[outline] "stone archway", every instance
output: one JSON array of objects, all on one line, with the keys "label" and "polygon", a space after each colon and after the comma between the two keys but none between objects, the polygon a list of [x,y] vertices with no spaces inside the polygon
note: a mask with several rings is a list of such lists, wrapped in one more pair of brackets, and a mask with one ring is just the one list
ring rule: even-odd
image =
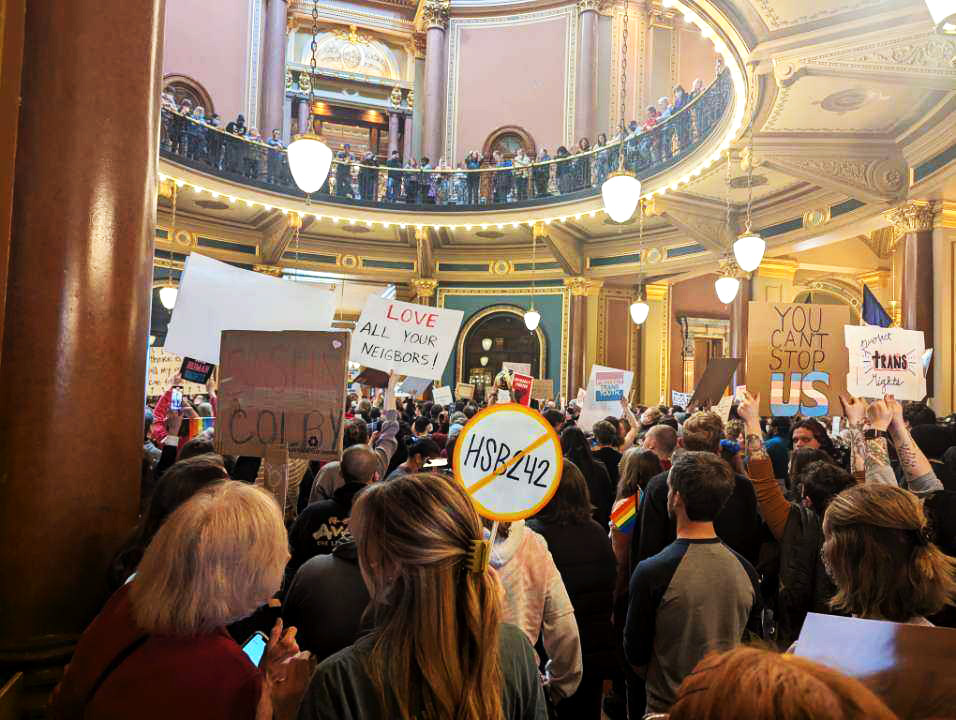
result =
[{"label": "stone archway", "polygon": [[[530,365],[533,377],[540,377],[546,367],[547,355],[547,339],[540,325],[530,334],[524,324],[524,308],[508,305],[494,305],[476,312],[464,325],[460,331],[457,346],[457,381],[473,383],[480,387],[491,382],[501,367],[502,362],[526,362]],[[488,361],[483,365],[481,360],[484,356]]]}]

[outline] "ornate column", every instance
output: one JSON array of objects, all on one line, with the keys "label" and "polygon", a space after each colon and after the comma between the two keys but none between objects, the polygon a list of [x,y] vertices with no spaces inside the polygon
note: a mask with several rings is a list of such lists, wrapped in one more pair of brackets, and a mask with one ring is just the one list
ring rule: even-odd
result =
[{"label": "ornate column", "polygon": [[597,91],[596,75],[597,67],[598,25],[598,12],[599,0],[578,0],[577,5],[579,13],[579,30],[578,69],[576,81],[575,104],[575,141],[585,136],[593,143],[596,135]]},{"label": "ornate column", "polygon": [[[0,662],[54,661],[67,651],[107,598],[106,572],[109,561],[137,519],[155,220],[163,16],[161,0],[101,0],[94,13],[84,4],[49,0],[32,0],[26,17],[19,130],[0,397],[0,565],[4,569],[0,592]],[[96,138],[95,152],[90,152],[90,138]]]},{"label": "ornate column", "polygon": [[422,15],[423,23],[426,29],[425,86],[425,108],[423,142],[423,155],[428,156],[434,166],[443,151],[443,116],[445,85],[446,39],[450,0],[424,0]]},{"label": "ornate column", "polygon": [[569,347],[567,396],[569,400],[575,398],[579,388],[585,387],[587,383],[585,373],[587,346],[587,297],[594,286],[595,282],[583,276],[575,276],[563,279],[564,284],[569,288],[571,295],[570,320],[570,343]]},{"label": "ornate column", "polygon": [[[934,208],[932,204],[912,202],[884,213],[884,215],[902,235],[903,251],[903,268],[901,300],[901,323],[903,328],[924,331],[925,347],[933,347],[934,308],[933,303],[933,230]],[[927,379],[927,394],[933,395],[932,378],[932,374]]]},{"label": "ornate column", "polygon": [[310,112],[309,107],[309,101],[306,99],[297,99],[298,134],[304,134],[308,129]]},{"label": "ornate column", "polygon": [[393,88],[390,98],[390,104],[392,109],[389,113],[388,157],[390,158],[393,151],[398,150],[398,144],[400,116],[398,111],[401,105],[402,95],[400,88],[396,87]]},{"label": "ornate column", "polygon": [[259,127],[261,133],[264,138],[270,137],[273,129],[282,127],[282,117],[285,92],[285,60],[287,37],[287,0],[268,0],[266,14],[263,47],[263,69]]},{"label": "ornate column", "polygon": [[[730,348],[729,356],[745,360],[746,356],[748,337],[748,304],[752,297],[751,279],[747,277],[741,277],[738,294],[730,306],[729,330],[730,334]],[[734,385],[746,385],[746,380],[745,362],[741,362],[734,376]]]},{"label": "ornate column", "polygon": [[406,101],[410,112],[404,117],[403,148],[403,154],[402,156],[403,162],[408,162],[412,157],[413,123],[414,91],[410,90],[407,95]]},{"label": "ornate column", "polygon": [[435,303],[434,298],[438,283],[437,279],[427,278],[414,278],[409,282],[410,286],[414,293],[416,302],[420,304],[434,306]]}]

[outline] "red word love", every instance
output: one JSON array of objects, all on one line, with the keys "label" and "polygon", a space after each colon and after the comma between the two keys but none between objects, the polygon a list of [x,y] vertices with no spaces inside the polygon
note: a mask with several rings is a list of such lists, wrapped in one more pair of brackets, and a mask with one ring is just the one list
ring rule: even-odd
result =
[{"label": "red word love", "polygon": [[432,312],[421,312],[417,310],[407,309],[400,310],[397,316],[393,313],[396,311],[393,305],[389,304],[386,315],[388,319],[395,320],[406,323],[411,323],[430,328],[436,327],[437,319],[437,314]]}]

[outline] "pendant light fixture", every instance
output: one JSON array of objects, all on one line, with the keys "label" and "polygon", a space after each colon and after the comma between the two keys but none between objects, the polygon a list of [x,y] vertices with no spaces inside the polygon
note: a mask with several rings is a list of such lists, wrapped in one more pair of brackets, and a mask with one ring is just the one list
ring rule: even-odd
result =
[{"label": "pendant light fixture", "polygon": [[644,223],[644,202],[642,198],[639,202],[638,210],[639,214],[639,255],[641,270],[637,290],[637,297],[629,308],[631,319],[637,325],[643,324],[647,319],[650,307],[646,301],[646,292],[644,286],[644,275],[643,271],[644,265],[643,231]]},{"label": "pendant light fixture", "polygon": [[[758,268],[762,260],[766,247],[766,242],[756,233],[752,229],[753,174],[754,160],[754,141],[753,137],[754,123],[754,112],[752,108],[749,132],[748,159],[748,172],[747,177],[748,195],[745,232],[734,242],[733,249],[737,264],[744,272],[752,272]],[[754,82],[756,82],[756,77],[754,73]]]},{"label": "pendant light fixture", "polygon": [[953,0],[926,0],[926,4],[936,28],[936,32],[943,35],[956,35],[956,2]]},{"label": "pendant light fixture", "polygon": [[492,346],[492,338],[484,338],[481,342],[482,349],[486,351],[490,351]]},{"label": "pendant light fixture", "polygon": [[[715,283],[715,291],[720,301],[724,304],[730,304],[735,298],[739,290],[740,282],[736,275],[738,266],[732,255],[729,253],[719,261],[718,277]],[[725,225],[729,233],[731,226],[731,202],[730,198],[731,164],[731,151],[727,150],[726,188],[725,192],[726,204],[726,216]]]},{"label": "pendant light fixture", "polygon": [[488,356],[481,356],[480,359],[480,363],[482,367],[484,367],[488,365],[489,360]]},{"label": "pendant light fixture", "polygon": [[324,142],[322,138],[314,133],[314,117],[313,113],[314,97],[314,87],[317,64],[316,57],[318,25],[318,0],[313,0],[312,22],[311,60],[309,91],[309,123],[307,128],[299,128],[300,132],[287,147],[287,155],[291,174],[297,186],[308,195],[319,190],[327,179],[332,161],[332,151]]},{"label": "pendant light fixture", "polygon": [[536,252],[536,233],[532,230],[532,283],[530,309],[524,313],[524,321],[526,326],[529,331],[535,331],[540,322],[541,316],[539,312],[535,310],[534,304],[535,288]]},{"label": "pendant light fixture", "polygon": [[[159,289],[159,298],[161,303],[165,309],[170,310],[174,308],[178,295],[178,288],[174,286],[172,278],[173,260],[173,253],[171,248],[169,254],[169,265],[167,269],[167,275],[166,284]],[[175,182],[168,180],[170,189],[171,209],[171,217],[169,233],[175,236],[176,211],[178,188]],[[168,239],[172,241],[172,236]]]},{"label": "pendant light fixture", "polygon": [[624,1],[623,19],[620,91],[620,112],[621,134],[618,151],[619,163],[618,169],[608,175],[601,188],[605,212],[614,222],[623,223],[631,218],[640,197],[641,183],[634,173],[625,169],[624,134],[626,127],[624,123],[627,74],[628,1]]}]

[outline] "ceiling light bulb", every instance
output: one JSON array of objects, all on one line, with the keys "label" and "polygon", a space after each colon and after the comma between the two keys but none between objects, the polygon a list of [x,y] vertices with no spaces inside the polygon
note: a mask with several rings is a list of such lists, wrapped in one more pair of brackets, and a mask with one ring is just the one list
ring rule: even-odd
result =
[{"label": "ceiling light bulb", "polygon": [[727,276],[721,276],[715,282],[715,290],[718,297],[723,304],[730,304],[735,298],[738,292],[740,283],[738,278]]},{"label": "ceiling light bulb", "polygon": [[605,207],[605,211],[614,222],[623,223],[630,219],[633,215],[640,197],[641,183],[634,174],[624,171],[619,171],[611,174],[602,185],[602,197]]},{"label": "ceiling light bulb", "polygon": [[159,289],[159,298],[161,303],[167,310],[171,310],[174,308],[178,294],[178,288],[171,286],[165,286]]},{"label": "ceiling light bulb", "polygon": [[483,367],[488,365],[489,359],[487,356],[481,356],[480,359],[480,363]]},{"label": "ceiling light bulb", "polygon": [[752,272],[758,268],[762,260],[766,247],[766,242],[754,233],[748,233],[741,236],[734,242],[733,249],[736,261],[740,268],[746,272]]},{"label": "ceiling light bulb", "polygon": [[540,313],[533,309],[531,309],[524,314],[524,321],[526,326],[529,331],[534,331],[539,325],[541,317]]},{"label": "ceiling light bulb", "polygon": [[308,194],[318,191],[325,182],[328,176],[332,160],[332,150],[324,143],[320,137],[312,133],[305,133],[294,138],[287,148],[287,154],[290,171],[297,186],[304,192]]},{"label": "ceiling light bulb", "polygon": [[649,306],[644,300],[639,300],[632,303],[629,309],[632,320],[635,324],[640,325],[646,321],[649,313]]},{"label": "ceiling light bulb", "polygon": [[491,348],[493,343],[491,338],[484,338],[481,342],[482,347],[487,353]]}]

